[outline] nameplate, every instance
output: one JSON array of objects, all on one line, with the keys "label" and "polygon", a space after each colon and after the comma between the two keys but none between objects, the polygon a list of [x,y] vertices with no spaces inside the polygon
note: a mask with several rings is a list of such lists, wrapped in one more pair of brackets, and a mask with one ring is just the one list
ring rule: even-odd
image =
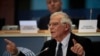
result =
[{"label": "nameplate", "polygon": [[37,33],[38,31],[36,20],[21,20],[19,21],[20,27],[20,32],[23,33]]},{"label": "nameplate", "polygon": [[96,32],[97,28],[97,20],[80,20],[79,23],[79,28],[78,32]]}]

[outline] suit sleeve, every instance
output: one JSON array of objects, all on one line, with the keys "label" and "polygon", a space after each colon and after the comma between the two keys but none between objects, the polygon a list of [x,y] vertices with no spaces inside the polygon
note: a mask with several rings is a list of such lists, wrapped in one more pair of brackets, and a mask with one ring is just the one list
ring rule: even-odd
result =
[{"label": "suit sleeve", "polygon": [[91,40],[87,38],[83,38],[86,39],[81,41],[83,41],[82,44],[85,51],[85,56],[94,56],[94,52],[92,51],[94,51]]},{"label": "suit sleeve", "polygon": [[21,51],[18,55],[19,56],[25,56],[25,53],[24,55]]},{"label": "suit sleeve", "polygon": [[[46,53],[48,52],[43,52],[41,53],[40,53],[36,56],[43,56],[48,55]],[[45,42],[40,52],[44,50],[45,49],[47,45],[46,46],[46,42]]]}]

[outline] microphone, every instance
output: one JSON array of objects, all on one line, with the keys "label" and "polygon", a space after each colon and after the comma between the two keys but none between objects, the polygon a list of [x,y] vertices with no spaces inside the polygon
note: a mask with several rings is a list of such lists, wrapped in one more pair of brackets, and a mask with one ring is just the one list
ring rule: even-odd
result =
[{"label": "microphone", "polygon": [[92,7],[90,10],[90,21],[92,18]]},{"label": "microphone", "polygon": [[42,53],[48,50],[49,48],[50,47],[46,47],[45,49],[36,54],[36,56],[38,56]]}]

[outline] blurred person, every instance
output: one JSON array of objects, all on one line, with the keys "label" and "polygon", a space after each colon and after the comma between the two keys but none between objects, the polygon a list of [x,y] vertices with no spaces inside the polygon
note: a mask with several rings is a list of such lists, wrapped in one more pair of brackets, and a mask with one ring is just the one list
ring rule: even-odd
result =
[{"label": "blurred person", "polygon": [[[90,40],[87,38],[78,36],[72,33],[71,31],[72,25],[71,27],[72,23],[69,17],[66,13],[62,12],[57,12],[53,13],[50,17],[50,21],[48,25],[48,27],[50,31],[52,39],[45,42],[43,46],[43,47],[40,52],[42,53],[38,54],[38,56],[60,56],[58,55],[63,56],[93,56],[93,52],[91,51],[93,51],[92,46],[91,40]],[[24,54],[16,48],[16,44],[13,42],[7,39],[5,39],[5,43],[6,42],[8,43],[6,47],[7,47],[7,49],[12,55],[19,56],[25,56],[25,54]]]},{"label": "blurred person", "polygon": [[40,18],[37,24],[38,24],[38,28],[41,30],[47,30],[48,28],[48,24],[50,19],[50,15],[55,12],[60,11],[62,11],[62,1],[60,0],[46,0],[46,2],[48,9],[50,13],[49,14],[45,16]]}]

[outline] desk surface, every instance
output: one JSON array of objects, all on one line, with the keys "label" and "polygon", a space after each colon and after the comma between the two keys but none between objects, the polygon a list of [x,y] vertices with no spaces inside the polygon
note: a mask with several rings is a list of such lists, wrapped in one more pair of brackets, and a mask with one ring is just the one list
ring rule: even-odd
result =
[{"label": "desk surface", "polygon": [[[46,37],[51,36],[49,31],[47,30],[39,30],[38,33],[20,33],[20,31],[18,30],[3,30],[1,31],[0,32],[0,37],[23,37],[27,36],[25,37],[30,36],[42,36]],[[98,32],[91,32],[79,33],[78,30],[72,30],[73,33],[79,36],[100,36],[100,32],[96,31]]]},{"label": "desk surface", "polygon": [[39,33],[20,33],[20,31],[18,30],[4,30],[0,31],[0,37],[17,37],[15,36],[19,37],[23,37],[32,36],[45,36],[43,37],[51,36],[49,32],[50,31],[45,30],[41,30],[37,32]]}]

